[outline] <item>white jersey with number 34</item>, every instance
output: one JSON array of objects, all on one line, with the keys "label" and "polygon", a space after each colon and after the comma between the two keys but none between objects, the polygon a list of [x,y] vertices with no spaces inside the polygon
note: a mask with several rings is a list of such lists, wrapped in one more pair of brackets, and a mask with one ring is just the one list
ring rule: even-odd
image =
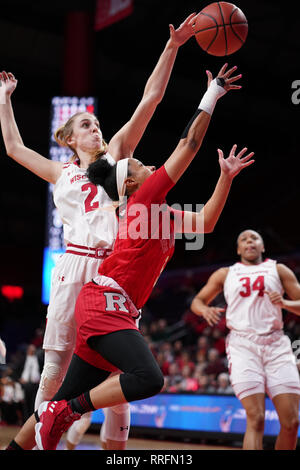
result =
[{"label": "white jersey with number 34", "polygon": [[268,295],[264,291],[275,291],[283,295],[283,288],[277,270],[276,261],[267,258],[265,261],[257,265],[246,265],[239,262],[230,267],[224,285],[224,295],[227,303],[226,320],[227,328],[245,333],[253,333],[257,335],[266,335],[283,328],[282,313],[281,308],[271,303]]},{"label": "white jersey with number 34", "polygon": [[[64,164],[61,175],[54,186],[53,195],[55,204],[63,224],[65,244],[70,243],[92,247],[102,247],[107,249],[112,248],[114,242],[117,234],[118,226],[116,215],[110,198],[102,187],[94,185],[88,180],[85,169],[81,169],[76,161],[72,163],[68,162]],[[106,156],[107,160],[112,164],[116,162],[108,153]]]}]

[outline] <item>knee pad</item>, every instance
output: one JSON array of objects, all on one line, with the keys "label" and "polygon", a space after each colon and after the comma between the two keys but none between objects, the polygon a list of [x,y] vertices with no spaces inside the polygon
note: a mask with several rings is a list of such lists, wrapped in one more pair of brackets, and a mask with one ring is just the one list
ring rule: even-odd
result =
[{"label": "knee pad", "polygon": [[161,371],[158,367],[157,369],[150,371],[146,374],[142,374],[137,376],[138,381],[141,395],[141,398],[147,398],[155,395],[159,393],[163,387],[164,383],[164,378]]},{"label": "knee pad", "polygon": [[115,413],[118,415],[120,414],[124,414],[130,412],[130,407],[129,403],[125,403],[117,405],[111,407],[107,409],[106,410],[106,411],[110,410],[110,412],[114,412]]},{"label": "knee pad", "polygon": [[164,378],[162,373],[159,367],[155,365],[155,367],[150,367],[140,370],[135,371],[135,373],[125,373],[120,375],[120,382],[124,396],[128,402],[144,399],[150,397],[159,393],[163,387],[164,383]]},{"label": "knee pad", "polygon": [[63,373],[61,367],[55,363],[46,363],[42,372],[40,381],[40,385],[39,387],[43,394],[45,400],[50,400],[55,394],[61,385],[63,378]]},{"label": "knee pad", "polygon": [[100,436],[102,441],[106,442],[107,440],[120,441],[126,441],[128,438],[130,426],[130,407],[128,403],[123,404],[114,406],[110,408],[105,408],[105,419],[103,423],[101,428],[101,432]]},{"label": "knee pad", "polygon": [[67,435],[67,440],[72,444],[76,446],[79,444],[84,434],[90,426],[92,413],[90,412],[82,415],[82,416],[79,420],[75,421],[69,429]]}]

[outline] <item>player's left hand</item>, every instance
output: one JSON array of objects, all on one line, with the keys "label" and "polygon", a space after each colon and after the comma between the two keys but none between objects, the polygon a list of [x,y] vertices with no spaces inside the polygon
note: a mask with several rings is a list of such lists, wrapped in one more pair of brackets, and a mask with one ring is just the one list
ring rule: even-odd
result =
[{"label": "player's left hand", "polygon": [[[243,87],[240,85],[233,85],[234,82],[238,80],[242,77],[242,74],[240,74],[232,76],[233,73],[237,70],[237,66],[235,66],[226,71],[228,65],[229,64],[225,63],[220,70],[216,78],[220,78],[224,80],[224,86],[223,86],[226,91],[233,90],[241,89]],[[206,70],[207,77],[208,79],[207,84],[208,88],[210,84],[213,79],[213,77],[212,73],[208,70]]]},{"label": "player's left hand", "polygon": [[249,166],[254,163],[254,159],[250,160],[253,156],[255,152],[249,152],[246,156],[242,156],[247,152],[248,148],[243,148],[236,156],[235,153],[237,147],[236,143],[232,148],[228,157],[225,160],[224,155],[222,150],[218,149],[219,159],[219,163],[221,170],[221,172],[231,178],[233,178],[243,169]]},{"label": "player's left hand", "polygon": [[169,25],[170,33],[170,38],[171,42],[173,45],[178,47],[184,44],[189,38],[193,36],[194,32],[194,30],[193,26],[195,22],[197,15],[197,13],[193,13],[188,16],[180,26],[175,30],[174,26],[171,24]]},{"label": "player's left hand", "polygon": [[266,291],[263,292],[268,295],[270,300],[272,303],[277,305],[281,307],[284,307],[284,300],[281,294],[275,291],[270,291],[272,292]]}]

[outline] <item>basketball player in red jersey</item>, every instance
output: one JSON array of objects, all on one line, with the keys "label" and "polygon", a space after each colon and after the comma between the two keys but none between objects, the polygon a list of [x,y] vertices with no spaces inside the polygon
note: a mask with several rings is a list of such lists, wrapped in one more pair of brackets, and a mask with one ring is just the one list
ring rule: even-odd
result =
[{"label": "basketball player in red jersey", "polygon": [[[294,273],[286,266],[270,259],[263,260],[264,246],[262,237],[254,230],[245,230],[239,236],[237,242],[237,252],[241,260],[230,267],[220,268],[211,275],[207,283],[196,296],[191,305],[192,311],[205,319],[212,326],[218,323],[223,308],[208,306],[216,296],[223,291],[227,303],[226,324],[230,331],[226,341],[226,349],[232,388],[246,410],[247,426],[242,448],[258,450],[263,448],[263,442],[265,411],[265,391],[270,396],[277,411],[280,423],[280,432],[276,441],[275,449],[282,450],[295,449],[297,440],[300,386],[299,376],[289,338],[284,334],[281,307],[288,306],[295,309],[298,301],[298,315],[300,311],[300,285]],[[283,291],[293,300],[282,300]]]},{"label": "basketball player in red jersey", "polygon": [[[37,408],[42,401],[51,399],[59,388],[66,372],[74,349],[76,332],[74,321],[75,302],[82,286],[97,274],[98,267],[111,250],[117,234],[117,223],[115,215],[111,212],[100,210],[104,207],[112,204],[102,187],[92,185],[87,181],[86,168],[95,158],[96,151],[98,158],[106,158],[112,163],[122,158],[132,156],[157,106],[162,99],[179,49],[193,34],[192,25],[196,15],[191,13],[176,30],[170,24],[170,36],[156,66],[146,84],[142,98],[131,118],[109,141],[107,146],[104,142],[99,123],[96,117],[89,113],[79,113],[71,117],[55,134],[55,138],[61,146],[68,146],[75,155],[65,164],[45,158],[24,145],[15,122],[11,101],[11,96],[18,84],[13,75],[5,72],[0,73],[1,85],[0,114],[3,137],[8,155],[41,178],[53,184],[54,201],[64,227],[64,238],[67,249],[57,263],[53,272],[44,343],[45,357],[44,366],[35,404]],[[114,409],[105,409],[107,417],[101,431],[102,442],[109,449],[125,449],[130,420],[129,406],[125,404]],[[81,437],[90,424],[90,415],[86,414],[80,422],[76,422],[68,434],[68,448],[72,448],[79,443]],[[88,196],[91,201],[87,209]]]},{"label": "basketball player in red jersey", "polygon": [[[145,398],[159,392],[163,384],[162,374],[147,344],[137,328],[135,321],[139,314],[138,310],[142,307],[148,298],[155,283],[174,251],[174,235],[176,231],[203,233],[202,220],[205,232],[212,231],[224,206],[234,177],[244,168],[251,164],[253,153],[244,156],[246,148],[235,157],[235,145],[226,160],[219,149],[221,175],[211,198],[200,213],[175,211],[165,205],[160,221],[152,226],[151,212],[153,205],[163,205],[168,192],[178,180],[190,164],[200,147],[217,101],[228,90],[240,88],[232,83],[241,76],[231,77],[235,67],[227,71],[225,66],[216,80],[209,79],[208,89],[201,101],[197,111],[188,125],[178,145],[166,163],[157,171],[134,159],[125,159],[112,166],[106,160],[98,160],[89,166],[88,175],[93,184],[102,184],[111,199],[123,202],[124,195],[129,197],[125,217],[119,217],[119,231],[112,254],[103,262],[95,279],[83,287],[76,303],[77,342],[74,354],[64,382],[52,401],[42,403],[35,415],[28,420],[9,447],[30,448],[29,441],[32,437],[32,427],[36,422],[36,441],[40,449],[55,449],[62,433],[71,423],[85,413],[95,409],[118,405]],[[137,206],[142,212],[143,235],[137,238],[131,236],[130,230],[135,223]],[[119,369],[123,372],[107,378],[109,374]],[[168,237],[164,235],[164,222],[169,229]],[[89,388],[93,390],[84,393]]]}]

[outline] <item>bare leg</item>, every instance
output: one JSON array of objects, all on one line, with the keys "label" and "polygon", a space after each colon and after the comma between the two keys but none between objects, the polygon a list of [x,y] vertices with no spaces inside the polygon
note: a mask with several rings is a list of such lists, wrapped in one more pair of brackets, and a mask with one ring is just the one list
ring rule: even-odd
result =
[{"label": "bare leg", "polygon": [[126,450],[127,441],[119,441],[111,440],[107,439],[106,444],[106,450]]},{"label": "bare leg", "polygon": [[120,375],[118,374],[107,379],[99,385],[94,388],[90,391],[90,398],[93,405],[95,409],[104,408],[116,405],[127,402],[121,388],[120,381],[119,379]]},{"label": "bare leg", "polygon": [[264,418],[265,420],[265,394],[261,393],[257,393],[246,397],[241,400],[241,402],[246,411],[247,417],[247,425],[246,432],[244,436],[243,445],[243,450],[262,450],[263,448]]},{"label": "bare leg", "polygon": [[35,436],[35,428],[36,420],[34,415],[32,415],[25,423],[20,430],[14,439],[17,444],[23,448],[21,449],[27,450],[31,450],[36,445]]},{"label": "bare leg", "polygon": [[295,450],[297,443],[297,438],[299,423],[299,395],[291,393],[283,393],[275,396],[272,400],[276,409],[279,418],[281,429],[280,427],[280,432],[277,438],[275,446],[275,450]]}]

